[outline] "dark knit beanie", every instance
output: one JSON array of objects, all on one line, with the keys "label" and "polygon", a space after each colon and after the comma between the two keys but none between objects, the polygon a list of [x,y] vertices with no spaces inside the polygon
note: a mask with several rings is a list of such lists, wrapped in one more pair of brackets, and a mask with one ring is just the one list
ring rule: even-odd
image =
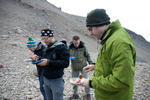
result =
[{"label": "dark knit beanie", "polygon": [[53,37],[54,35],[54,31],[49,29],[45,29],[41,30],[41,36],[46,36]]},{"label": "dark knit beanie", "polygon": [[94,10],[93,10],[87,14],[86,22],[86,26],[88,27],[95,26],[101,26],[105,25],[110,24],[110,19],[108,15],[107,15],[105,10],[103,9],[96,9]]},{"label": "dark knit beanie", "polygon": [[37,46],[36,42],[33,40],[31,36],[28,37],[27,47],[33,47]]}]

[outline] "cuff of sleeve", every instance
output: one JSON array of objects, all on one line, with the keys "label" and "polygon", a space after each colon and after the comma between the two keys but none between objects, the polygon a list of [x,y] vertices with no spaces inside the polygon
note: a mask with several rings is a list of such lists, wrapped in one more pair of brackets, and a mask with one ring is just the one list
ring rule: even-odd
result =
[{"label": "cuff of sleeve", "polygon": [[[89,80],[89,85],[91,88],[95,88],[94,83],[94,77],[91,77]],[[90,82],[91,80],[91,84]]]},{"label": "cuff of sleeve", "polygon": [[48,58],[46,65],[46,66],[49,65],[50,61]]},{"label": "cuff of sleeve", "polygon": [[92,84],[92,80],[89,80],[89,84],[88,82],[90,88],[93,88]]},{"label": "cuff of sleeve", "polygon": [[90,63],[94,65],[96,64],[94,63]]}]

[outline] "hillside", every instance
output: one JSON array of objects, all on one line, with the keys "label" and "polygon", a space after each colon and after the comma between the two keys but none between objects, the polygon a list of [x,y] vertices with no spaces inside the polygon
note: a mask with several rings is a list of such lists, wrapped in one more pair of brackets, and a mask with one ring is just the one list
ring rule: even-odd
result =
[{"label": "hillside", "polygon": [[[54,5],[49,3],[45,0],[0,0],[0,58],[0,100],[41,100],[41,97],[39,89],[38,79],[34,74],[36,73],[36,69],[34,65],[24,62],[27,57],[32,54],[26,47],[27,36],[32,36],[36,41],[40,41],[40,29],[49,27],[55,30],[55,36],[57,40],[65,39],[69,45],[73,35],[79,35],[86,45],[91,55],[93,60],[95,61],[98,51],[99,45],[95,39],[90,37],[88,32],[85,26],[85,18],[80,16],[70,15],[66,13],[61,11],[61,8],[58,8]],[[148,100],[150,96],[149,94],[150,90],[149,86],[150,80],[149,82],[150,78],[149,65],[145,62],[149,63],[150,55],[149,51],[150,47],[150,43],[146,41],[143,37],[127,29],[128,33],[130,34],[134,41],[136,46],[137,52],[137,63],[136,67],[135,88],[134,99],[137,100],[143,99],[144,100]],[[65,70],[65,75],[64,77],[66,82],[65,85],[64,98],[67,98],[72,93],[71,90],[72,90],[71,85],[68,80],[71,75],[71,71],[70,67]],[[84,95],[83,89],[80,90],[80,95]],[[92,75],[92,72],[88,74]]]}]

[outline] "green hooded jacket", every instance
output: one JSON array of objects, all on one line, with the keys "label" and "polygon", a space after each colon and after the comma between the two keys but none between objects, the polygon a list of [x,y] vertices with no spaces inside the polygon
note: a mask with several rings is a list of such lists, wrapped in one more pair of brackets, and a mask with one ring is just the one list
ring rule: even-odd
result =
[{"label": "green hooded jacket", "polygon": [[102,40],[102,45],[99,52],[94,70],[94,74],[93,77],[90,78],[92,87],[95,89],[95,94],[96,100],[132,100],[133,89],[134,79],[135,66],[136,56],[136,50],[133,42],[131,38],[127,32],[121,27],[119,20],[115,20],[117,21],[111,23],[106,31],[106,34]]}]

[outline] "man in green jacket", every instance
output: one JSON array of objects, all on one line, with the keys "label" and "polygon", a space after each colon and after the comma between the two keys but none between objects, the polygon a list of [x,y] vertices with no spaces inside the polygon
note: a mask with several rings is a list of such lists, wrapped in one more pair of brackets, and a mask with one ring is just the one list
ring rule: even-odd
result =
[{"label": "man in green jacket", "polygon": [[95,96],[96,100],[132,100],[133,89],[134,81],[135,64],[136,60],[136,50],[133,42],[131,38],[127,32],[122,28],[120,23],[119,20],[113,21],[115,22],[110,23],[110,19],[105,10],[103,9],[95,9],[88,13],[86,20],[86,25],[90,33],[90,35],[97,37],[96,38],[101,40],[101,46],[100,48],[98,57],[95,65],[87,65],[84,69],[85,72],[87,72],[94,69],[94,75],[88,79],[81,81],[81,84],[86,87],[94,88],[95,90]]}]

